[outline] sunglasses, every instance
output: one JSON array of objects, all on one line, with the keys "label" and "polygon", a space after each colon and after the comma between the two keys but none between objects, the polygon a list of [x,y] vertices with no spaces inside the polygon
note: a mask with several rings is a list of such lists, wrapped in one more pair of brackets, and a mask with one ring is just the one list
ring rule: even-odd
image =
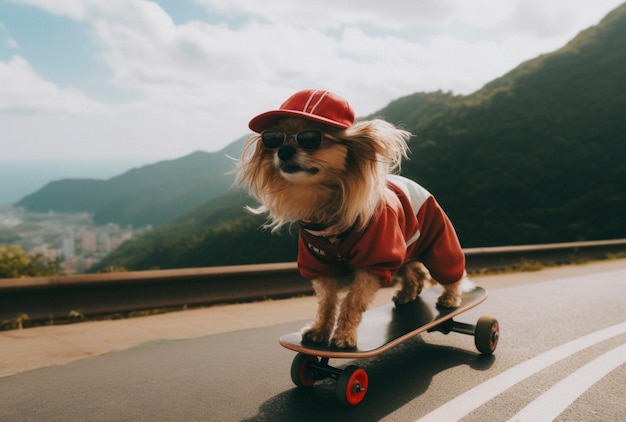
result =
[{"label": "sunglasses", "polygon": [[273,149],[277,148],[284,144],[289,138],[293,137],[299,146],[305,149],[313,150],[319,148],[324,137],[324,135],[321,131],[315,130],[307,130],[292,134],[288,134],[282,131],[266,130],[261,133],[261,138],[263,143],[266,148]]}]

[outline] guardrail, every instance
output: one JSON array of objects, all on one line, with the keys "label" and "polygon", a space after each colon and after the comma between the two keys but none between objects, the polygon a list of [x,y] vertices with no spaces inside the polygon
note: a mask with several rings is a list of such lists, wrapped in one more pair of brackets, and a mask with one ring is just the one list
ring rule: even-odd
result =
[{"label": "guardrail", "polygon": [[[21,314],[28,314],[29,320],[42,322],[66,319],[71,312],[83,316],[105,315],[150,309],[206,305],[291,297],[298,295],[309,295],[313,293],[310,282],[299,275],[296,263],[267,264],[179,269],[47,277],[0,279],[0,321],[9,321]],[[465,249],[468,272],[472,273],[514,268],[528,262],[547,264],[560,264],[592,259],[605,259],[608,255],[626,254],[626,239],[537,245],[478,248]]]}]

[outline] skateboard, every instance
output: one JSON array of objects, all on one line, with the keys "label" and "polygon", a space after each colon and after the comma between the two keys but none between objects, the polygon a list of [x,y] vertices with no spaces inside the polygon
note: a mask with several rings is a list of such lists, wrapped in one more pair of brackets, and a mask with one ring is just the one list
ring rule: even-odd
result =
[{"label": "skateboard", "polygon": [[437,331],[447,334],[455,332],[474,336],[476,349],[483,354],[491,354],[495,351],[499,337],[499,323],[494,317],[482,316],[475,325],[455,321],[454,317],[482,303],[487,297],[487,291],[480,287],[463,294],[461,306],[454,308],[440,308],[436,306],[437,299],[441,293],[441,287],[434,287],[423,291],[415,301],[401,305],[389,304],[366,311],[358,330],[358,343],[356,347],[347,349],[338,348],[319,343],[303,342],[300,331],[284,335],[279,340],[280,345],[288,349],[298,352],[291,365],[291,379],[297,387],[309,387],[319,380],[330,378],[336,380],[336,395],[341,403],[350,406],[358,405],[364,398],[368,388],[368,374],[363,368],[353,365],[348,366],[344,369],[333,367],[328,364],[330,358],[345,359],[357,359],[374,357],[421,333]]}]

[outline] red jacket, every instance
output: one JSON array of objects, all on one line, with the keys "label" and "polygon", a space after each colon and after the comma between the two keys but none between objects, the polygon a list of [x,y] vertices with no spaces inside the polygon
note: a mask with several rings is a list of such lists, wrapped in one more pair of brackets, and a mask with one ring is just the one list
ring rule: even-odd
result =
[{"label": "red jacket", "polygon": [[449,219],[431,194],[415,182],[400,176],[389,176],[385,198],[385,207],[376,215],[365,229],[361,231],[350,230],[335,236],[321,236],[319,232],[308,230],[303,226],[299,227],[298,267],[303,277],[314,278],[321,276],[342,276],[350,274],[355,269],[364,269],[380,277],[383,284],[390,284],[393,275],[406,260],[419,260],[427,267],[434,279],[443,284],[454,283],[462,277],[465,269],[465,258],[453,227]]}]

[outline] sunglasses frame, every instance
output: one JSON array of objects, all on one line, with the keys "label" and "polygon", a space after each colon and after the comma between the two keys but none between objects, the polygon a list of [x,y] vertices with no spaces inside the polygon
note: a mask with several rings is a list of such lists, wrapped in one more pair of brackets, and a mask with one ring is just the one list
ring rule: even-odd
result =
[{"label": "sunglasses frame", "polygon": [[[301,131],[294,134],[287,134],[286,132],[277,130],[266,130],[261,133],[261,139],[265,147],[269,149],[276,149],[285,144],[286,141],[291,138],[294,138],[297,144],[302,148],[310,150],[314,150],[320,148],[322,142],[326,135],[325,133],[319,130],[313,129],[309,129],[307,130]],[[307,142],[301,143],[299,136],[305,133],[310,133],[312,132],[319,134],[319,141],[313,146],[305,144]],[[268,145],[266,141],[265,135],[270,133],[283,134],[283,139],[279,144],[275,145]]]}]

